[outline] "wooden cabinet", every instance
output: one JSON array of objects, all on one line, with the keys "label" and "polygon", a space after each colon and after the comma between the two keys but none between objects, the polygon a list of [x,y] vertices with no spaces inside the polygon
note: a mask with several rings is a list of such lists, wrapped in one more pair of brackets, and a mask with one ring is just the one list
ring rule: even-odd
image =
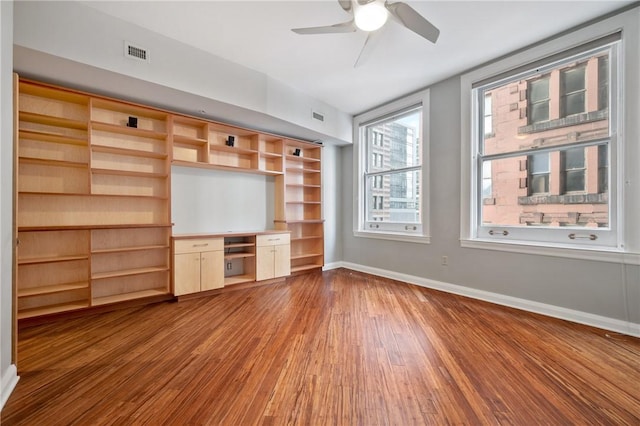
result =
[{"label": "wooden cabinet", "polygon": [[278,229],[288,229],[291,234],[291,272],[301,272],[321,268],[324,264],[324,238],[322,212],[321,146],[313,144],[287,140],[285,144],[285,174],[276,185],[280,195],[276,197],[279,202],[276,213],[276,221]]},{"label": "wooden cabinet", "polygon": [[178,296],[258,281],[284,277],[290,275],[290,240],[288,232],[264,231],[253,233],[234,233],[195,235],[173,235],[174,265],[174,294]]},{"label": "wooden cabinet", "polygon": [[288,233],[281,234],[259,235],[256,238],[256,280],[263,280],[286,276],[290,275],[291,271],[290,266],[290,237]]},{"label": "wooden cabinet", "polygon": [[223,238],[204,238],[201,239],[174,240],[174,293],[177,296],[224,287],[224,263]]}]

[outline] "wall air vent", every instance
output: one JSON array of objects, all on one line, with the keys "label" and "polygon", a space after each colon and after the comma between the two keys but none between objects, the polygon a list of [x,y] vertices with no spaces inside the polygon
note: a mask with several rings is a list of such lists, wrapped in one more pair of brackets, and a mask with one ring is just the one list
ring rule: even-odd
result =
[{"label": "wall air vent", "polygon": [[321,122],[324,122],[324,115],[320,113],[313,111],[312,112],[312,118]]},{"label": "wall air vent", "polygon": [[150,58],[149,51],[139,46],[137,46],[129,42],[125,41],[124,48],[124,53],[125,57],[136,60],[145,62],[149,62]]}]

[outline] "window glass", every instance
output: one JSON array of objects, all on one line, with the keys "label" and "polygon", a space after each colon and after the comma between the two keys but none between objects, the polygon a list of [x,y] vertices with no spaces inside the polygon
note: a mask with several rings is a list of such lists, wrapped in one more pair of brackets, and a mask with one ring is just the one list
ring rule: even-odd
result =
[{"label": "window glass", "polygon": [[549,77],[535,80],[529,81],[529,108],[531,112],[529,119],[529,123],[536,123],[549,120]]},{"label": "window glass", "polygon": [[[542,66],[514,78],[477,88],[477,100],[485,105],[487,93],[492,95],[493,121],[493,133],[490,138],[478,131],[480,143],[477,166],[481,167],[475,195],[481,197],[474,202],[479,208],[478,224],[517,227],[530,227],[543,226],[547,229],[569,226],[609,228],[611,207],[606,196],[610,159],[607,155],[611,138],[609,110],[600,108],[599,101],[606,90],[608,100],[610,47],[606,47],[557,61],[547,67]],[[485,125],[483,112],[477,118],[478,128]],[[588,181],[587,177],[591,173],[599,178]],[[573,115],[570,121],[562,115]]]},{"label": "window glass", "polygon": [[420,139],[422,107],[414,107],[405,111],[365,125],[366,147],[369,154],[365,158],[370,159],[365,166],[365,186],[367,203],[365,210],[365,222],[376,222],[376,230],[380,230],[380,222],[392,224],[411,224],[411,230],[418,230],[417,224],[421,224],[421,196],[420,192],[421,178],[422,148]]}]

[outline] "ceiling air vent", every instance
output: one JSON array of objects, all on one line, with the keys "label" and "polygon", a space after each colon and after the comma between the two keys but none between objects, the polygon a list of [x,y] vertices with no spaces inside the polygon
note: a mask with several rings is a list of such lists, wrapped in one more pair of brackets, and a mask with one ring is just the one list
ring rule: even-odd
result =
[{"label": "ceiling air vent", "polygon": [[312,118],[321,122],[324,122],[324,115],[320,113],[313,111],[312,112]]},{"label": "ceiling air vent", "polygon": [[148,50],[141,47],[125,41],[124,52],[125,57],[132,59],[138,60],[140,61],[149,62],[150,58]]}]

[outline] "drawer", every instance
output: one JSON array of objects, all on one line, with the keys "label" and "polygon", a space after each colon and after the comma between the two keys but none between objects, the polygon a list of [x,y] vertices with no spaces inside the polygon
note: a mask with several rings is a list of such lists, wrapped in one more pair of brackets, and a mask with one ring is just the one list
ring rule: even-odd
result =
[{"label": "drawer", "polygon": [[223,238],[203,238],[201,239],[188,239],[174,240],[174,253],[177,254],[184,253],[201,252],[223,250]]},{"label": "drawer", "polygon": [[281,234],[276,234],[256,235],[256,244],[258,247],[263,246],[269,246],[286,244],[290,244],[290,233],[285,233]]}]

